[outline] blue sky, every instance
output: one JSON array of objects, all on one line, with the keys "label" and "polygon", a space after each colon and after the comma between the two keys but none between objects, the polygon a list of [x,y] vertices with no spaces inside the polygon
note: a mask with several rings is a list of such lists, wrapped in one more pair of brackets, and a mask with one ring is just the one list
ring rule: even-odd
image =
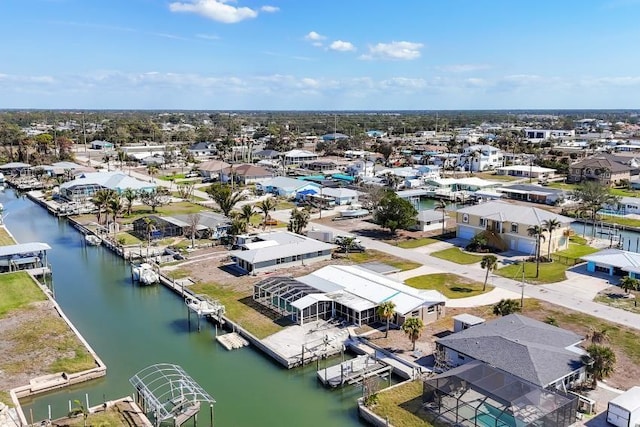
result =
[{"label": "blue sky", "polygon": [[155,109],[244,109],[303,110],[481,109],[640,108],[640,24],[640,0],[187,0],[0,0],[0,108]]}]

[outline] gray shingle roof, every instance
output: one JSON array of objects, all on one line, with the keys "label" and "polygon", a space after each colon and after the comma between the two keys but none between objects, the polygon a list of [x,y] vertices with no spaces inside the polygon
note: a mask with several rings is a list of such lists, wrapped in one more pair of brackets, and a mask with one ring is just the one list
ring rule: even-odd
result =
[{"label": "gray shingle roof", "polygon": [[557,214],[543,209],[498,201],[492,201],[456,210],[458,212],[481,216],[487,218],[503,221],[516,222],[514,223],[529,225],[541,225],[545,220],[556,219],[562,224],[568,224],[574,221],[572,218]]},{"label": "gray shingle roof", "polygon": [[512,314],[462,331],[437,340],[437,343],[477,360],[482,361],[533,383],[544,387],[567,375],[582,366],[580,353],[566,349],[578,343],[583,339],[575,333],[516,314]]}]

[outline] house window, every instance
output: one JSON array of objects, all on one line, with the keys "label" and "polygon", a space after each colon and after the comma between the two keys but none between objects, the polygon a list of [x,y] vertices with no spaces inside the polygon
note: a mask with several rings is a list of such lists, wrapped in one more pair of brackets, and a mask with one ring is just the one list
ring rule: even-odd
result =
[{"label": "house window", "polygon": [[479,224],[481,227],[485,227],[487,223],[486,219],[484,218],[480,218],[479,223]]},{"label": "house window", "polygon": [[514,233],[518,233],[518,224],[516,223],[512,223],[511,226],[511,232]]},{"label": "house window", "polygon": [[317,254],[317,256],[322,256],[323,255],[323,251],[318,251]]},{"label": "house window", "polygon": [[436,312],[435,311],[435,306],[433,305],[431,307],[430,305],[427,309],[427,312],[430,313]]},{"label": "house window", "polygon": [[458,358],[459,360],[464,361],[465,359],[465,357],[463,355],[459,354],[458,353]]},{"label": "house window", "polygon": [[276,260],[276,264],[281,264],[285,262],[285,258],[279,258]]},{"label": "house window", "polygon": [[463,214],[462,219],[463,223],[467,223],[469,222],[469,218],[468,214]]}]

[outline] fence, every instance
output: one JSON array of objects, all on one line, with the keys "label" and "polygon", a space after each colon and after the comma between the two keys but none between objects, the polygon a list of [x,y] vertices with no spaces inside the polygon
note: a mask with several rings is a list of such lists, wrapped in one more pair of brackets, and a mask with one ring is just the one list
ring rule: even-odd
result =
[{"label": "fence", "polygon": [[558,262],[565,265],[570,266],[574,266],[576,265],[585,262],[581,259],[572,257],[553,254],[552,253],[551,258],[554,262]]}]

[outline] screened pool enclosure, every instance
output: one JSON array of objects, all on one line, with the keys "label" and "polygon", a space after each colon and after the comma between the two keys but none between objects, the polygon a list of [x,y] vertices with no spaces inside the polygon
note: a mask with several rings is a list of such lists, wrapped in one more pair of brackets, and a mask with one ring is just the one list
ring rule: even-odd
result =
[{"label": "screened pool enclosure", "polygon": [[423,403],[432,415],[434,424],[455,425],[474,427],[522,427],[529,426],[552,427],[567,427],[576,421],[577,398],[554,390],[547,390],[520,379],[515,376],[478,361],[474,361],[455,368],[425,381],[423,388]]}]

